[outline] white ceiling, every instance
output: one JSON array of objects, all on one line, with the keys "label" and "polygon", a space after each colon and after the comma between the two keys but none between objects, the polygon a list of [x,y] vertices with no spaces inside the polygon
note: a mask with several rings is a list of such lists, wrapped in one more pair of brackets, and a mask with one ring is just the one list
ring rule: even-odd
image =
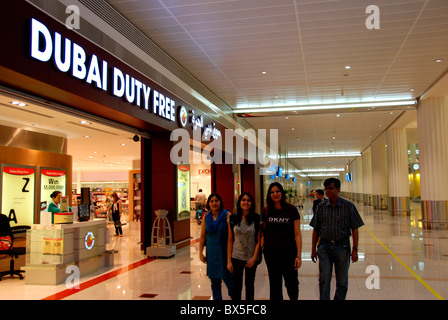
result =
[{"label": "white ceiling", "polygon": [[[282,105],[339,103],[377,100],[414,99],[427,92],[431,85],[448,70],[448,0],[153,0],[106,0],[115,8],[201,82],[233,109],[241,106],[275,104]],[[278,129],[282,153],[290,153],[363,151],[376,139],[404,112],[400,124],[409,129],[410,139],[415,142],[416,112],[402,107],[369,109],[363,112],[351,110],[277,113],[247,114],[243,119],[255,129]],[[56,112],[57,121],[47,119],[9,108],[0,108],[0,122],[68,137],[68,153],[73,155],[75,164],[82,170],[129,169],[131,161],[140,157],[139,144],[132,141],[132,134],[97,123],[81,127],[78,122],[84,119]],[[291,160],[298,169],[344,167],[352,158]],[[380,30],[366,29],[366,8],[374,3],[380,10]],[[26,107],[39,113],[49,112],[40,106],[30,104]],[[0,103],[10,104],[9,97],[0,97]],[[447,90],[438,86],[437,94],[446,94]],[[40,128],[32,127],[31,123],[40,123]],[[87,134],[91,135],[90,139],[82,138]]]},{"label": "white ceiling", "polygon": [[[106,0],[116,9],[233,109],[241,106],[275,104],[283,105],[341,103],[355,101],[381,101],[418,98],[429,89],[435,80],[448,70],[448,0],[209,0]],[[268,113],[247,115],[244,119],[256,129],[278,129],[282,152],[290,153],[363,151],[389,127],[403,112],[402,107],[383,109],[374,109],[363,112],[339,111],[339,118],[335,112],[322,111],[311,113]],[[354,158],[292,160],[297,169],[327,168],[330,160],[330,167],[341,168]],[[372,13],[365,10],[372,4],[377,5],[380,11],[380,29],[373,30],[366,28],[366,21]],[[416,125],[415,112],[409,111],[408,122],[402,125],[415,130]],[[410,134],[415,141],[415,131]]]},{"label": "white ceiling", "polygon": [[[67,153],[73,157],[73,170],[78,171],[126,171],[132,169],[133,160],[140,160],[140,144],[132,140],[134,134],[81,117],[58,111],[52,110],[33,101],[25,98],[6,94],[0,94],[0,125],[28,130],[66,138],[67,142]],[[23,107],[11,104],[15,101],[26,103]],[[87,120],[90,124],[80,123]]]}]

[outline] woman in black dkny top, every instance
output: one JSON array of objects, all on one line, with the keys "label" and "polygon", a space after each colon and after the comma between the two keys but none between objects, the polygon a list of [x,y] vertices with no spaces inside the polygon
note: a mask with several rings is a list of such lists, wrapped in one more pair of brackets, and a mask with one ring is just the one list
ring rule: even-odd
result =
[{"label": "woman in black dkny top", "polygon": [[286,202],[284,189],[280,183],[274,182],[269,187],[267,194],[267,206],[264,210],[262,216],[262,234],[261,245],[268,271],[270,288],[270,300],[283,300],[282,287],[282,279],[284,279],[288,295],[291,300],[297,300],[299,292],[298,270],[301,266],[302,262],[301,258],[302,244],[302,240],[300,228],[300,216],[296,207]]}]

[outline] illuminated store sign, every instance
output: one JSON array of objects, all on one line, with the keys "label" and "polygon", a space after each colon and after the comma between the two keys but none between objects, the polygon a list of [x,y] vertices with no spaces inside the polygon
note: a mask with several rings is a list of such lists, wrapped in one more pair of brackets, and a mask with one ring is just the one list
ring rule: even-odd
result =
[{"label": "illuminated store sign", "polygon": [[221,132],[216,128],[214,124],[204,125],[204,117],[200,115],[195,115],[194,110],[188,110],[183,105],[176,109],[176,101],[152,88],[140,80],[124,72],[118,68],[110,65],[108,61],[102,59],[96,55],[87,53],[83,47],[57,32],[52,33],[47,26],[35,19],[31,19],[31,35],[30,54],[32,58],[45,63],[52,62],[56,69],[63,73],[66,73],[100,90],[107,92],[111,95],[172,122],[178,122],[179,127],[185,127],[190,123],[195,131],[198,127],[204,135],[204,140],[217,139],[221,136]]},{"label": "illuminated store sign", "polygon": [[2,165],[2,183],[1,204],[2,202],[1,212],[7,215],[13,208],[17,216],[17,223],[21,225],[30,225],[34,224],[34,210],[35,188],[35,167],[19,166],[12,166]]},{"label": "illuminated store sign", "polygon": [[190,187],[190,165],[177,165],[177,206],[176,211],[177,213],[176,217],[178,221],[186,219],[190,219],[190,196],[191,192]]},{"label": "illuminated store sign", "polygon": [[40,177],[41,183],[41,188],[40,200],[41,202],[45,201],[49,203],[53,202],[50,196],[54,191],[61,191],[62,195],[66,195],[66,177],[67,173],[65,169],[64,170],[58,169],[45,169],[41,168],[41,173]]},{"label": "illuminated store sign", "polygon": [[85,237],[85,246],[87,250],[91,250],[93,247],[95,242],[95,238],[92,232],[88,232]]},{"label": "illuminated store sign", "polygon": [[151,88],[141,81],[124,73],[119,69],[115,67],[110,69],[108,61],[100,60],[94,53],[89,57],[85,50],[79,45],[67,38],[62,39],[62,35],[55,31],[53,36],[49,29],[42,23],[32,18],[31,25],[31,57],[40,61],[45,62],[53,60],[54,64],[59,71],[66,73],[71,71],[71,75],[91,85],[95,85],[99,89],[109,92],[119,98],[123,98],[129,103],[145,109],[161,117],[174,122],[176,119],[175,100],[174,100]]}]

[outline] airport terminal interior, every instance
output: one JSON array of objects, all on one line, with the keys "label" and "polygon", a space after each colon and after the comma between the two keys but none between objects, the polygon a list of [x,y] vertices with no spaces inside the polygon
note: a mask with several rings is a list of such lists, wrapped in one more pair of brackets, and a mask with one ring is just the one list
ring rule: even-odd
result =
[{"label": "airport terminal interior", "polygon": [[[302,265],[299,270],[299,300],[319,300],[319,268],[311,258],[313,203],[316,189],[324,189],[324,180],[334,176],[342,182],[339,196],[354,203],[365,225],[359,228],[358,261],[350,264],[347,300],[444,300],[448,298],[448,0],[73,0],[16,0],[1,4],[0,27],[10,31],[0,33],[0,210],[11,219],[12,227],[28,226],[20,232],[24,252],[13,260],[23,279],[16,275],[0,277],[0,300],[213,300],[210,280],[199,254],[201,228],[194,198],[201,188],[207,196],[216,191],[223,197],[226,210],[234,211],[237,197],[243,192],[253,193],[258,214],[265,208],[269,184],[279,181],[286,190],[287,200],[299,210],[302,239]],[[264,259],[257,268],[255,279],[255,301],[270,300],[268,271]],[[117,236],[107,206],[114,191],[122,201],[122,236]],[[187,134],[183,160],[174,160],[175,132]],[[48,213],[53,190],[62,190],[61,212]],[[10,253],[1,252],[0,272],[10,268]],[[334,276],[330,289],[333,298],[335,286]],[[223,300],[232,300],[223,289]],[[283,298],[289,298],[283,285]],[[14,223],[13,208],[19,221]],[[227,132],[243,136],[228,137]]]}]

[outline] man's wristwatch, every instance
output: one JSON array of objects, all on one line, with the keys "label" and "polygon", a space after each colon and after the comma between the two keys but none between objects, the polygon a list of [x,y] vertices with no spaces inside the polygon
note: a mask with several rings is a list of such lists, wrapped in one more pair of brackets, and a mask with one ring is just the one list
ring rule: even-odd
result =
[{"label": "man's wristwatch", "polygon": [[354,245],[353,249],[357,251],[358,251],[358,247],[355,247]]}]

